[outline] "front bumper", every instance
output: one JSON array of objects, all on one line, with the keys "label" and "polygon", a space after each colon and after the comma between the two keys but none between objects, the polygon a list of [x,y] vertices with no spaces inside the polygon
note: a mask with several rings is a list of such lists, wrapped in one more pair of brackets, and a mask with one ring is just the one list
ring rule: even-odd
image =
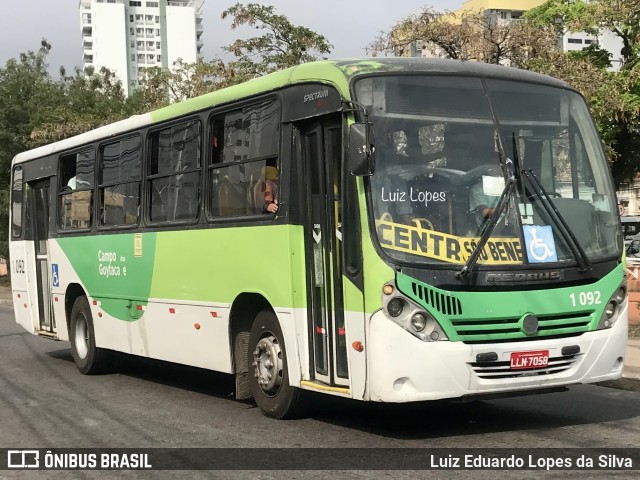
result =
[{"label": "front bumper", "polygon": [[[386,402],[405,402],[431,400],[486,394],[505,394],[530,390],[556,388],[572,384],[600,382],[621,377],[628,333],[628,302],[613,327],[609,329],[584,333],[580,335],[556,339],[498,343],[472,344],[446,341],[434,342],[423,342],[401,328],[379,311],[371,316],[367,351],[368,355],[369,379],[368,396],[370,400]],[[550,358],[562,357],[562,347],[578,346],[581,352],[569,361],[562,362],[567,368],[550,369],[545,375],[538,371],[492,376],[491,368],[478,368],[476,356],[482,353],[496,352],[498,356],[497,362],[508,362],[512,352],[548,350]]]}]

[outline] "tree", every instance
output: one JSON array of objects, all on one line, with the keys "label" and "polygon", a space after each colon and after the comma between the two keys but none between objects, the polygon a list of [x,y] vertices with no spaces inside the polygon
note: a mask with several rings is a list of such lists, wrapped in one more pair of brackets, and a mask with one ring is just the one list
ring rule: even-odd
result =
[{"label": "tree", "polygon": [[223,48],[239,59],[231,64],[234,70],[251,77],[259,76],[303,63],[319,59],[320,55],[330,53],[333,47],[325,37],[305,27],[294,26],[286,16],[276,14],[273,6],[250,3],[245,5],[238,3],[221,13],[223,20],[230,16],[233,20],[230,28],[234,29],[246,25],[265,32],[263,35],[246,39],[238,39],[232,44]]},{"label": "tree", "polygon": [[527,59],[537,56],[539,52],[543,52],[555,48],[557,37],[553,28],[536,28],[525,22],[503,22],[495,15],[482,11],[466,11],[458,15],[448,12],[438,12],[428,6],[418,14],[401,19],[389,32],[382,32],[366,48],[375,55],[392,53],[403,56],[409,54],[408,49],[416,43],[433,55],[460,60],[472,60],[496,64],[508,64],[521,67]]},{"label": "tree", "polygon": [[570,58],[577,60],[587,61],[600,69],[606,70],[612,67],[611,56],[612,58],[612,53],[594,43],[593,43],[581,50],[567,52]]},{"label": "tree", "polygon": [[[577,82],[571,69],[565,69],[559,76],[576,86],[587,98],[594,112],[595,118],[609,154],[612,171],[616,185],[631,181],[640,170],[640,74],[638,64],[640,60],[640,0],[594,0],[587,2],[580,0],[550,0],[544,4],[528,12],[525,16],[526,20],[539,26],[553,24],[559,32],[574,31],[585,31],[597,35],[604,31],[610,31],[620,39],[622,46],[621,52],[613,52],[620,60],[620,71],[608,71],[600,50],[593,49],[581,52],[578,56],[595,66],[597,70],[591,70],[590,75]],[[550,64],[545,65],[537,64],[534,68],[545,73],[549,73]]]},{"label": "tree", "polygon": [[612,31],[622,42],[623,46],[620,52],[621,60],[621,69],[632,69],[639,60],[640,24],[640,0],[594,0],[590,1],[576,0],[550,0],[526,13],[524,17],[538,25],[554,25],[560,33],[569,32],[585,31],[596,35],[604,30]]},{"label": "tree", "polygon": [[69,77],[63,69],[60,80],[53,80],[47,70],[46,58],[52,47],[46,40],[42,40],[40,50],[21,54],[18,59],[10,59],[0,71],[0,255],[8,256],[7,230],[8,222],[8,192],[11,161],[16,154],[26,150],[71,136],[126,117],[133,113],[132,106],[124,96],[120,83],[110,71],[102,69],[98,72],[77,70]]},{"label": "tree", "polygon": [[60,98],[53,102],[50,108],[51,118],[38,123],[31,132],[29,145],[31,148],[64,139],[130,116],[134,111],[124,92],[121,82],[109,69],[103,67],[97,71],[92,68],[84,70],[76,68],[73,75],[68,76],[62,67],[60,80],[54,82],[60,93]]},{"label": "tree", "polygon": [[60,90],[51,80],[47,71],[46,57],[52,46],[45,40],[42,40],[40,48],[37,52],[31,51],[21,54],[18,59],[10,59],[0,71],[0,193],[0,254],[8,258],[8,189],[10,181],[10,167],[12,158],[18,153],[29,148],[31,131],[38,125],[53,118],[51,103],[60,98]]},{"label": "tree", "polygon": [[180,59],[174,63],[171,70],[163,69],[156,67],[144,69],[144,77],[142,87],[134,93],[132,100],[138,111],[147,111],[165,106],[173,102],[192,98],[247,80],[251,77],[235,70],[231,64],[225,64],[220,58],[208,62],[204,61],[188,63]]},{"label": "tree", "polygon": [[38,125],[53,118],[51,110],[51,104],[59,99],[61,93],[59,87],[52,82],[47,70],[45,59],[51,47],[44,39],[38,52],[30,51],[20,55],[19,59],[10,59],[6,64],[5,68],[0,69],[0,181],[2,185],[8,184],[10,161],[15,154],[28,148],[31,131]]}]

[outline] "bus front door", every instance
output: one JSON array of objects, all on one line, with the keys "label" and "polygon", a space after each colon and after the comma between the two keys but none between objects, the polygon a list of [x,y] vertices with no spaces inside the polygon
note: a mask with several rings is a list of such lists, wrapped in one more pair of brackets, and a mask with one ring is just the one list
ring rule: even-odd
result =
[{"label": "bus front door", "polygon": [[[49,275],[49,258],[48,251],[50,184],[48,179],[29,183],[27,190],[27,216],[34,244],[34,253],[36,280],[30,287],[30,297],[37,299],[38,306],[39,328],[40,333],[53,333],[55,329],[51,307],[51,283]],[[32,292],[34,287],[37,292]]]},{"label": "bus front door", "polygon": [[341,250],[342,246],[341,229],[341,184],[340,180],[341,164],[342,127],[340,115],[307,125],[301,130],[301,142],[303,154],[303,164],[305,219],[305,242],[309,325],[310,351],[312,362],[310,375],[316,380],[329,385],[349,386],[349,373],[345,329],[345,312],[342,277]]}]

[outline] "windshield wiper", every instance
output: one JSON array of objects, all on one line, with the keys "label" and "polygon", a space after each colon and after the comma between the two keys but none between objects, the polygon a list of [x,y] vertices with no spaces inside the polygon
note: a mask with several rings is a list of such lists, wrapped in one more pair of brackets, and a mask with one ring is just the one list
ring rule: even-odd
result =
[{"label": "windshield wiper", "polygon": [[591,264],[587,255],[577,240],[574,234],[540,182],[531,170],[523,170],[523,175],[533,190],[547,214],[556,226],[572,253],[581,271],[586,271],[592,268]]},{"label": "windshield wiper", "polygon": [[516,179],[512,175],[508,180],[495,208],[483,230],[478,243],[475,247],[463,268],[455,275],[459,278],[464,278],[469,275],[476,264],[478,259],[505,209],[507,208],[512,195],[516,187]]},{"label": "windshield wiper", "polygon": [[535,193],[550,219],[553,221],[572,253],[578,264],[579,268],[583,271],[591,269],[591,265],[588,257],[580,245],[571,229],[553,202],[541,183],[534,174],[532,170],[520,170],[520,163],[519,154],[515,132],[512,132],[513,148],[517,177],[520,183],[519,187],[522,189],[521,178],[525,178]]},{"label": "windshield wiper", "polygon": [[483,87],[487,100],[495,131],[495,142],[497,147],[498,157],[505,179],[505,187],[492,214],[491,215],[488,222],[483,228],[480,239],[464,266],[455,276],[459,278],[464,278],[468,276],[476,265],[477,261],[501,216],[509,202],[513,193],[521,182],[520,177],[520,170],[514,162],[507,156],[500,133],[500,124],[496,115],[489,93],[487,85],[485,80],[482,80]]},{"label": "windshield wiper", "polygon": [[541,184],[531,170],[522,170],[519,155],[515,131],[512,135],[515,162],[507,156],[500,133],[500,123],[494,110],[490,95],[485,81],[483,79],[483,86],[488,102],[489,108],[495,129],[495,139],[499,158],[506,184],[496,207],[482,231],[480,239],[461,271],[456,274],[457,278],[465,278],[470,274],[506,207],[508,206],[514,192],[524,193],[522,178],[526,179],[534,193],[539,199],[548,216],[557,227],[577,262],[579,267],[583,272],[592,268],[588,257],[578,242],[574,234]]}]

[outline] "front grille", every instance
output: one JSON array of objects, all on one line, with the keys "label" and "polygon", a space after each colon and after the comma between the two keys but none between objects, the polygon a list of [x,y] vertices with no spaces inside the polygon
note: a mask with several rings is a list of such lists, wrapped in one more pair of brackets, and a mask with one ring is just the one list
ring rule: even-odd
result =
[{"label": "front grille", "polygon": [[411,283],[413,294],[428,305],[446,315],[453,316],[462,315],[462,306],[460,301],[456,296],[444,294],[429,288],[426,286],[413,282]]},{"label": "front grille", "polygon": [[522,328],[521,317],[478,319],[463,318],[459,319],[451,319],[451,323],[455,330],[460,340],[466,343],[483,343],[513,341],[527,341],[577,336],[587,331],[593,319],[593,311],[579,312],[571,314],[537,315],[539,323],[538,331],[532,335],[526,335]]},{"label": "front grille", "polygon": [[484,379],[501,379],[549,375],[563,372],[569,369],[579,360],[579,356],[574,355],[549,358],[548,365],[544,368],[536,368],[511,370],[510,361],[476,362],[468,363],[478,377]]}]

